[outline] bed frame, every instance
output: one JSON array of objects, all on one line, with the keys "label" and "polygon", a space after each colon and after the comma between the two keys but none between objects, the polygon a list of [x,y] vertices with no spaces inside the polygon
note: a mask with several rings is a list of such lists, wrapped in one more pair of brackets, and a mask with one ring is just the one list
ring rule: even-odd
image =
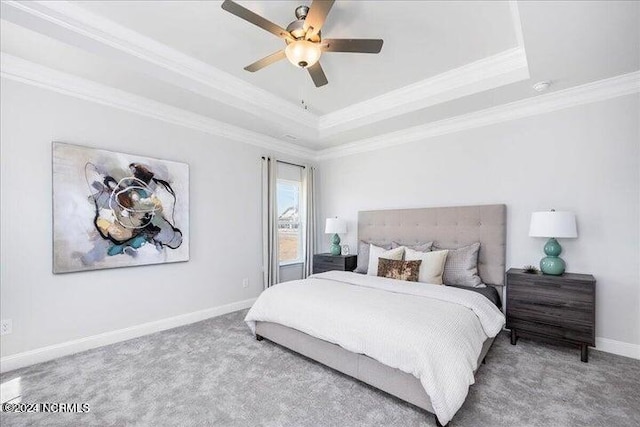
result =
[{"label": "bed frame", "polygon": [[[484,283],[497,287],[501,296],[505,278],[506,238],[506,205],[483,205],[473,206],[370,211],[361,211],[358,215],[358,239],[380,245],[394,241],[404,244],[411,244],[433,241],[441,248],[457,248],[479,241],[481,245],[478,262],[479,274]],[[434,412],[430,399],[419,381],[415,376],[385,365],[365,355],[351,352],[339,346],[276,323],[266,322],[256,322],[256,337],[259,341],[264,338],[283,346],[430,412]],[[483,362],[494,340],[490,338],[484,342],[477,366]],[[436,425],[440,425],[436,416]]]}]

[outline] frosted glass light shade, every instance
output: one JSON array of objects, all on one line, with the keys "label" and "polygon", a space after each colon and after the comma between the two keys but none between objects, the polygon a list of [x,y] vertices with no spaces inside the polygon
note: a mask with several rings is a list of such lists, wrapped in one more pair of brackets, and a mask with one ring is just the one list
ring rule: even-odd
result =
[{"label": "frosted glass light shade", "polygon": [[325,234],[345,234],[347,231],[346,221],[338,218],[326,218]]},{"label": "frosted glass light shade", "polygon": [[289,61],[294,65],[301,68],[305,68],[310,67],[316,63],[319,59],[321,54],[321,50],[319,44],[304,40],[297,40],[288,44],[285,49],[285,54]]},{"label": "frosted glass light shade", "polygon": [[544,212],[536,212],[532,213],[531,218],[529,234],[530,237],[542,237],[565,238],[578,238],[575,215],[571,212],[561,211],[546,211]]}]

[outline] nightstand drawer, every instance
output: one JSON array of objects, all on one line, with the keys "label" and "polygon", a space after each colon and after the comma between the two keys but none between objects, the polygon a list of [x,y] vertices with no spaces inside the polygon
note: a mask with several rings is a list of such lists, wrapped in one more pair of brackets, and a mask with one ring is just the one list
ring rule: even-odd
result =
[{"label": "nightstand drawer", "polygon": [[585,328],[592,329],[592,325],[593,313],[590,307],[586,305],[580,306],[570,303],[559,301],[525,300],[521,300],[510,298],[507,310],[508,315],[525,320],[530,320],[559,325],[569,328],[575,328],[583,330]]},{"label": "nightstand drawer", "polygon": [[568,302],[583,302],[591,305],[594,300],[594,285],[586,283],[563,283],[546,280],[541,280],[529,281],[514,279],[510,277],[508,290],[509,298],[513,297],[520,299],[545,299]]},{"label": "nightstand drawer", "polygon": [[535,285],[517,286],[510,285],[508,289],[508,300],[511,302],[531,303],[543,307],[554,307],[562,309],[567,309],[582,310],[590,312],[593,308],[595,293],[578,293],[557,291],[555,292],[546,292]]},{"label": "nightstand drawer", "polygon": [[338,264],[319,262],[315,262],[314,265],[314,270],[321,270],[325,271],[332,270],[344,270],[344,265],[342,264]]},{"label": "nightstand drawer", "polygon": [[313,273],[320,273],[333,270],[344,271],[352,271],[356,268],[357,256],[355,255],[342,255],[320,254],[315,254],[313,264]]},{"label": "nightstand drawer", "polygon": [[321,264],[319,263],[330,265],[343,265],[344,263],[344,258],[336,256],[331,256],[318,255],[316,258],[315,262]]},{"label": "nightstand drawer", "polygon": [[523,319],[514,316],[510,316],[507,323],[507,328],[512,329],[516,329],[520,332],[530,333],[541,337],[554,338],[565,341],[576,342],[583,342],[591,345],[595,345],[592,328],[567,328],[561,325],[544,323],[541,321],[535,321]]}]

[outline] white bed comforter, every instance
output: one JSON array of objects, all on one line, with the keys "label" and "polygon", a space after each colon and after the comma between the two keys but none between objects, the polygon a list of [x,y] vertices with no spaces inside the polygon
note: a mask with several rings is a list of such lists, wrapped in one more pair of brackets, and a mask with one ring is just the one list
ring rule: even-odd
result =
[{"label": "white bed comforter", "polygon": [[333,271],[314,275],[307,279],[278,284],[264,291],[244,319],[255,334],[255,321],[274,322],[303,332],[315,337],[338,345],[352,352],[364,354],[386,365],[411,374],[418,378],[429,396],[435,413],[442,424],[447,424],[465,401],[469,386],[474,383],[474,374],[484,341],[489,337],[495,337],[503,327],[505,318],[501,311],[486,298],[474,292],[440,285],[407,282],[347,272]]}]

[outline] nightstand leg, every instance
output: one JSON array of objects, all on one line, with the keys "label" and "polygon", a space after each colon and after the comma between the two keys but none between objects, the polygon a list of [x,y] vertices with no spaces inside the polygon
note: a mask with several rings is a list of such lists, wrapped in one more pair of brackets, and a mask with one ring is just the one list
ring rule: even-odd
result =
[{"label": "nightstand leg", "polygon": [[586,344],[581,344],[581,361],[585,363],[588,363],[588,345]]},{"label": "nightstand leg", "polygon": [[516,345],[517,341],[516,329],[511,329],[511,336],[510,341],[512,345]]}]

